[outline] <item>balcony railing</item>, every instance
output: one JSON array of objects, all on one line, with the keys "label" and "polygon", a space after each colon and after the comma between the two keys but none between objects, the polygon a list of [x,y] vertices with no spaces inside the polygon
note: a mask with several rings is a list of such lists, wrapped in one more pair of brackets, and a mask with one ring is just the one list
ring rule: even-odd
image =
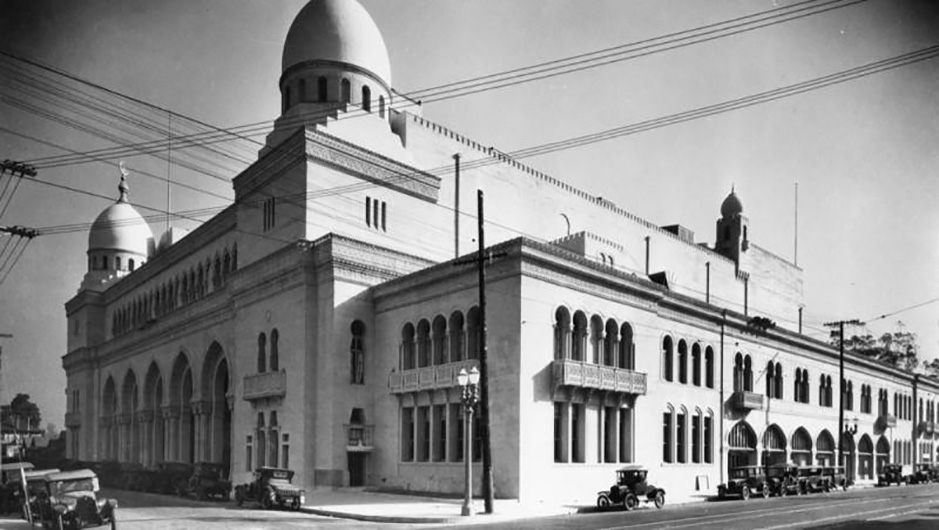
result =
[{"label": "balcony railing", "polygon": [[347,433],[347,444],[346,446],[347,452],[371,452],[373,449],[373,435],[374,425],[352,424],[346,424],[344,427]]},{"label": "balcony railing", "polygon": [[747,391],[736,391],[731,395],[729,403],[730,403],[731,407],[737,410],[763,410],[764,406],[764,395]]},{"label": "balcony railing", "polygon": [[647,378],[646,374],[626,369],[593,364],[571,360],[554,360],[553,364],[552,373],[555,386],[571,386],[604,390],[640,395],[645,395],[647,390]]},{"label": "balcony railing", "polygon": [[896,416],[889,414],[881,414],[878,418],[876,423],[883,429],[896,427],[897,421]]},{"label": "balcony railing", "polygon": [[389,384],[390,392],[394,394],[418,391],[448,388],[458,386],[457,376],[462,368],[468,371],[474,366],[478,366],[478,360],[469,360],[401,371],[391,373],[389,377]]},{"label": "balcony railing", "polygon": [[921,421],[919,424],[919,429],[921,433],[928,434],[934,434],[936,430],[936,423],[932,421]]},{"label": "balcony railing", "polygon": [[81,423],[81,416],[80,412],[67,412],[65,415],[65,427],[68,428],[76,427],[80,427]]},{"label": "balcony railing", "polygon": [[286,394],[286,370],[280,370],[278,371],[269,372],[247,375],[244,378],[244,391],[243,398],[247,401],[251,401],[269,398],[284,397]]}]

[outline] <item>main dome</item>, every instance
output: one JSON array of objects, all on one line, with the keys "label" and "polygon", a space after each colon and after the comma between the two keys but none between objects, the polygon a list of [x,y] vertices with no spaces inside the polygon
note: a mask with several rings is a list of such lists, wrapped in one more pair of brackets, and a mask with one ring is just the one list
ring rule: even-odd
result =
[{"label": "main dome", "polygon": [[282,71],[286,71],[293,66],[311,61],[335,61],[352,65],[366,70],[377,76],[391,87],[391,68],[386,46],[377,26],[365,9],[355,0],[311,0],[301,10],[294,20],[288,32],[283,50]]},{"label": "main dome", "polygon": [[88,250],[117,250],[147,256],[149,240],[154,237],[145,219],[127,202],[119,201],[105,209],[96,219],[92,225],[89,236]]}]

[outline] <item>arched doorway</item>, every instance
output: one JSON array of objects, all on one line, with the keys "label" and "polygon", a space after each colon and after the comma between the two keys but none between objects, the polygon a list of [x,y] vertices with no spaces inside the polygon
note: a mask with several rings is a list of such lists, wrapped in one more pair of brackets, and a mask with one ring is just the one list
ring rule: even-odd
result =
[{"label": "arched doorway", "polygon": [[117,420],[118,401],[116,390],[116,385],[113,378],[109,376],[105,384],[102,399],[101,431],[103,460],[116,460],[118,443]]},{"label": "arched doorway", "polygon": [[746,421],[739,421],[730,431],[728,437],[728,471],[734,468],[747,465],[753,465],[757,464],[757,450],[756,446],[757,439],[755,433]]},{"label": "arched doorway", "polygon": [[801,466],[808,466],[812,464],[812,458],[811,454],[812,448],[812,440],[805,428],[800,427],[793,433],[792,440],[791,455],[790,459],[792,463]]},{"label": "arched doorway", "polygon": [[172,460],[184,462],[194,462],[195,428],[191,405],[193,390],[192,372],[187,357],[181,352],[177,357],[173,366],[170,384],[169,411],[169,455]]},{"label": "arched doorway", "polygon": [[230,385],[230,376],[228,364],[221,345],[217,342],[213,342],[206,355],[202,371],[202,381],[201,390],[202,398],[205,404],[200,421],[204,435],[197,455],[206,461],[221,463],[226,471],[230,473],[231,455],[231,413],[228,403],[228,396]]},{"label": "arched doorway", "polygon": [[889,462],[890,444],[885,436],[881,435],[878,440],[876,447],[875,460],[876,473],[879,474],[882,472],[884,466]]},{"label": "arched doorway", "polygon": [[771,424],[766,430],[762,438],[763,450],[761,457],[761,464],[766,466],[779,463],[786,463],[786,438],[780,427],[775,424]]},{"label": "arched doorway", "polygon": [[833,438],[828,430],[824,430],[819,433],[816,442],[816,464],[820,466],[833,466],[835,460],[834,456],[835,446]]},{"label": "arched doorway", "polygon": [[864,434],[860,439],[858,446],[858,474],[859,478],[869,480],[873,479],[873,465],[874,461],[873,454],[873,445],[872,441],[868,435]]},{"label": "arched doorway", "polygon": [[140,457],[140,433],[137,415],[138,405],[138,397],[136,376],[132,370],[128,370],[122,385],[121,398],[121,412],[119,416],[120,434],[120,449],[119,460],[123,462],[137,462]]},{"label": "arched doorway", "polygon": [[848,432],[843,432],[841,440],[841,451],[839,465],[844,466],[846,479],[851,484],[856,478],[856,448],[852,433]]},{"label": "arched doorway", "polygon": [[143,447],[144,465],[153,466],[158,462],[166,460],[164,438],[164,421],[162,416],[163,380],[158,366],[154,361],[150,366],[145,377],[143,401],[144,419],[144,438]]}]

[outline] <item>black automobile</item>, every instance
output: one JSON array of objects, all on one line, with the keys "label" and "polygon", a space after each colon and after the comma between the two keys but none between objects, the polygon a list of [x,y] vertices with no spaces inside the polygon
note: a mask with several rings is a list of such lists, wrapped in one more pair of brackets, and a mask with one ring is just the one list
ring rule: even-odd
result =
[{"label": "black automobile", "polygon": [[610,489],[598,492],[596,504],[599,509],[604,510],[621,504],[627,511],[631,511],[638,506],[640,502],[648,503],[653,502],[656,508],[662,508],[665,503],[665,490],[647,483],[648,470],[642,465],[627,465],[616,471],[616,483]]},{"label": "black automobile", "polygon": [[805,489],[802,481],[799,476],[799,468],[791,464],[774,464],[766,467],[766,475],[770,488],[771,494],[780,496],[795,495],[800,495],[805,493]]},{"label": "black automobile", "polygon": [[939,481],[939,468],[931,464],[924,463],[914,465],[913,473],[910,477],[910,483],[915,484],[922,484]]},{"label": "black automobile", "polygon": [[254,478],[250,483],[236,486],[234,495],[236,503],[240,506],[247,501],[253,501],[260,502],[265,509],[271,509],[277,507],[298,510],[305,502],[305,490],[291,483],[294,471],[287,469],[267,467],[260,467],[254,473]]},{"label": "black automobile", "polygon": [[13,462],[0,465],[0,513],[5,513],[16,512],[20,510],[20,499],[22,492],[21,471],[25,473],[35,467],[31,462]]},{"label": "black automobile", "polygon": [[823,471],[823,467],[813,466],[804,466],[798,468],[798,478],[804,493],[821,492],[828,492],[833,488]]},{"label": "black automobile", "polygon": [[228,499],[232,489],[232,482],[226,479],[227,469],[222,463],[216,463],[203,462],[195,464],[193,473],[188,482],[188,493],[195,496],[200,500],[205,500],[212,496],[217,496],[223,499]]},{"label": "black automobile", "polygon": [[878,476],[877,486],[888,486],[892,484],[905,484],[909,482],[909,478],[903,475],[903,467],[899,464],[885,464]]},{"label": "black automobile", "polygon": [[822,474],[829,490],[834,490],[838,488],[841,488],[846,491],[850,484],[846,477],[843,466],[822,466]]},{"label": "black automobile", "polygon": [[188,463],[178,462],[169,462],[165,461],[158,463],[152,473],[146,477],[151,482],[145,486],[145,490],[155,493],[172,494],[182,496],[188,495],[188,484],[193,472],[193,465]]},{"label": "black automobile", "polygon": [[730,469],[729,479],[726,483],[718,485],[718,497],[723,500],[729,496],[738,496],[744,500],[748,500],[753,494],[757,494],[764,498],[768,498],[771,494],[770,483],[767,478],[765,470],[763,466],[750,465],[752,466],[742,466]]},{"label": "black automobile", "polygon": [[98,499],[99,483],[96,475],[92,470],[83,469],[49,474],[44,477],[45,487],[38,497],[38,514],[34,514],[34,519],[38,518],[46,528],[78,530],[87,526],[97,526],[114,523],[116,515],[117,501],[113,499]]}]

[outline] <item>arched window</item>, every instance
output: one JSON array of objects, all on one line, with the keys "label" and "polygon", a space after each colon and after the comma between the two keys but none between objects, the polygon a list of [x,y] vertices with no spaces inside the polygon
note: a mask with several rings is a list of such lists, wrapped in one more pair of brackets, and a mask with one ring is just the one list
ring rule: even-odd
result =
[{"label": "arched window", "polygon": [[695,343],[692,347],[692,382],[694,386],[701,386],[701,350],[699,344]]},{"label": "arched window", "polygon": [[306,84],[305,79],[301,78],[298,83],[298,103],[303,103],[306,99]]},{"label": "arched window", "polygon": [[674,453],[673,444],[674,408],[669,404],[663,414],[663,438],[662,436],[663,444],[662,462],[669,463],[674,461],[673,457]]},{"label": "arched window", "polygon": [[707,388],[714,388],[714,350],[708,345],[705,350],[705,383]]},{"label": "arched window", "polygon": [[753,390],[753,380],[752,363],[751,359],[748,354],[744,359],[744,375],[743,382],[745,391],[752,392]]},{"label": "arched window", "polygon": [[587,329],[588,324],[586,316],[581,310],[574,313],[573,324],[572,349],[572,359],[576,361],[586,361],[586,353]]},{"label": "arched window", "polygon": [[464,348],[465,342],[464,318],[462,312],[456,311],[451,314],[449,323],[450,351],[451,362],[455,362],[462,361],[465,356]]},{"label": "arched window", "polygon": [[266,370],[266,336],[263,332],[258,335],[258,348],[257,365],[258,373],[264,373]]},{"label": "arched window", "polygon": [[416,367],[415,334],[414,324],[406,323],[402,330],[401,357],[401,368],[404,370],[409,370]]},{"label": "arched window", "polygon": [[108,260],[107,256],[102,256],[102,269],[104,270],[108,270]]},{"label": "arched window", "polygon": [[801,402],[802,398],[802,372],[801,368],[797,368],[794,380],[793,391],[794,389],[794,401]]},{"label": "arched window", "polygon": [[319,76],[317,82],[317,101],[322,103],[327,102],[328,98],[328,84],[326,76]]},{"label": "arched window", "polygon": [[447,340],[447,324],[446,320],[442,315],[438,315],[433,321],[432,332],[433,361],[435,365],[440,365],[448,363]]},{"label": "arched window", "polygon": [[120,256],[116,256],[115,259],[115,269],[117,270],[121,270],[121,260]]},{"label": "arched window", "polygon": [[467,327],[466,332],[466,346],[467,359],[478,359],[480,350],[479,345],[480,334],[479,308],[474,305],[467,313],[466,323]]},{"label": "arched window", "polygon": [[431,365],[431,353],[430,348],[431,344],[430,331],[430,323],[425,319],[423,319],[418,324],[417,331],[418,367],[426,367]]},{"label": "arched window", "polygon": [[775,376],[774,380],[775,388],[775,397],[778,399],[784,399],[783,379],[783,375],[782,370],[781,363],[776,363],[775,370]]},{"label": "arched window", "polygon": [[361,321],[355,320],[351,326],[351,333],[352,337],[350,346],[351,380],[351,384],[364,384],[364,349],[365,327]]},{"label": "arched window", "polygon": [[618,330],[616,322],[610,318],[606,323],[605,329],[603,349],[603,358],[601,359],[601,363],[606,366],[617,366],[618,346]]},{"label": "arched window", "polygon": [[687,375],[688,369],[688,354],[686,342],[681,338],[678,343],[678,355],[679,377],[679,382],[686,385],[688,381]]},{"label": "arched window", "polygon": [[744,387],[744,373],[743,356],[738,352],[735,357],[735,360],[733,376],[733,386],[734,392],[742,391]]},{"label": "arched window", "polygon": [[351,102],[351,85],[349,80],[344,77],[341,81],[341,103],[347,104]]},{"label": "arched window", "polygon": [[216,289],[220,287],[222,283],[222,267],[221,258],[216,254],[214,262],[213,275],[213,281],[212,279],[213,288]]},{"label": "arched window", "polygon": [[135,264],[134,259],[130,258],[128,260],[128,267],[129,271],[133,272],[135,269]]},{"label": "arched window", "polygon": [[285,86],[284,89],[283,103],[283,107],[282,112],[286,112],[290,108],[291,104],[291,92],[289,86]]},{"label": "arched window", "polygon": [[270,371],[275,371],[279,370],[279,332],[275,327],[271,332],[270,343],[271,341],[269,361]]},{"label": "arched window", "polygon": [[370,88],[366,85],[362,85],[362,105],[363,109],[367,112],[371,112],[371,93]]},{"label": "arched window", "polygon": [[619,356],[618,367],[631,370],[635,370],[635,347],[633,341],[633,331],[631,327],[628,323],[624,323],[620,328],[619,347]]},{"label": "arched window", "polygon": [[849,380],[846,385],[846,392],[844,397],[845,407],[846,410],[853,410],[853,383]]},{"label": "arched window", "polygon": [[766,395],[768,399],[772,399],[778,397],[775,393],[776,386],[775,383],[775,363],[769,360],[766,370],[765,380],[766,386]]},{"label": "arched window", "polygon": [[667,381],[673,381],[673,343],[670,336],[666,336],[663,340],[662,349],[662,356],[661,367],[663,379]]},{"label": "arched window", "polygon": [[590,341],[592,353],[592,357],[591,362],[594,364],[602,364],[604,355],[603,349],[604,341],[603,336],[604,326],[601,317],[594,315],[590,321]]}]

